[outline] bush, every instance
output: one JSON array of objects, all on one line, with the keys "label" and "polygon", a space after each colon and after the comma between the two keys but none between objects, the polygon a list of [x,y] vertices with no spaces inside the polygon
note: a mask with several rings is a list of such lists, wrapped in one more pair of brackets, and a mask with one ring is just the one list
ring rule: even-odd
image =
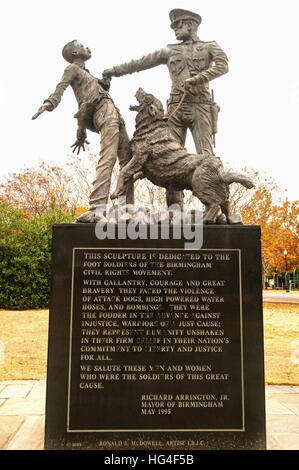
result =
[{"label": "bush", "polygon": [[46,308],[49,302],[50,282],[51,245],[52,235],[52,224],[63,222],[72,222],[74,218],[72,213],[57,209],[29,219],[22,211],[10,207],[6,204],[1,204],[0,210],[0,308],[13,309],[27,309]]}]

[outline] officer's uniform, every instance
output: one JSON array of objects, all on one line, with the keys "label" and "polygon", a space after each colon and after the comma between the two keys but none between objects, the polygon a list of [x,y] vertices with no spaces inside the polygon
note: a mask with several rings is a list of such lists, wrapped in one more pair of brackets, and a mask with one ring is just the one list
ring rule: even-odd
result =
[{"label": "officer's uniform", "polygon": [[[169,99],[167,103],[167,111],[169,116],[176,110],[183,96],[185,90],[184,81],[190,78],[196,77],[196,84],[191,86],[187,93],[181,106],[168,121],[179,142],[184,146],[186,137],[187,129],[191,130],[197,153],[205,151],[213,155],[213,142],[212,101],[209,89],[209,81],[220,76],[228,71],[228,58],[216,42],[204,42],[197,38],[194,40],[186,41],[178,44],[174,44],[136,60],[109,69],[109,75],[116,77],[148,69],[163,64],[167,64],[172,82],[172,87]],[[176,9],[169,12],[173,27],[174,23],[180,20],[193,19],[199,24],[201,20],[199,15],[183,10]],[[168,204],[182,201],[177,197],[168,197]]]}]

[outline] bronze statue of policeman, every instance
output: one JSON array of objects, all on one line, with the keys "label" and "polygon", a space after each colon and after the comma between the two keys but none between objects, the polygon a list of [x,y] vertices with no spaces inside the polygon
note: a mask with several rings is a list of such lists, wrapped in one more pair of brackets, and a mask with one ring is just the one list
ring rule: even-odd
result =
[{"label": "bronze statue of policeman", "polygon": [[[218,107],[213,101],[209,88],[210,81],[228,72],[228,60],[226,55],[215,41],[202,41],[196,34],[201,21],[200,15],[183,9],[174,9],[169,13],[172,28],[179,43],[166,45],[168,46],[149,54],[139,59],[103,71],[103,77],[118,77],[151,68],[166,63],[170,74],[172,85],[170,96],[167,102],[168,121],[176,138],[184,146],[186,138],[187,129],[191,130],[197,153],[206,152],[213,155],[213,135],[216,131],[217,125],[217,115]],[[167,191],[167,204],[179,203],[182,208],[183,193],[174,191]]]}]

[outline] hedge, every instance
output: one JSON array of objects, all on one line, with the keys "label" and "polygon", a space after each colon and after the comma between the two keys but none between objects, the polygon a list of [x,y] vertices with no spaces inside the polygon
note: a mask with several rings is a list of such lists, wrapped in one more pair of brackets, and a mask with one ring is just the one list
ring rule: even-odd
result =
[{"label": "hedge", "polygon": [[52,227],[52,223],[69,222],[74,220],[71,213],[56,209],[48,213],[30,218],[21,211],[2,204],[0,208],[0,308],[18,310],[44,308],[48,307],[49,301]]}]

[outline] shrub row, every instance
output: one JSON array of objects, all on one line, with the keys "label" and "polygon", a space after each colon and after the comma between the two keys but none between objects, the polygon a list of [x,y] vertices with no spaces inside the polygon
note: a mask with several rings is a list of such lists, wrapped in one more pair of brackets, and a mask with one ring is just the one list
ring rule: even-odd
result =
[{"label": "shrub row", "polygon": [[27,309],[46,308],[49,302],[50,282],[51,245],[52,235],[52,224],[57,223],[74,221],[71,213],[56,209],[48,213],[30,218],[21,211],[10,207],[5,204],[0,204],[0,309]]}]

